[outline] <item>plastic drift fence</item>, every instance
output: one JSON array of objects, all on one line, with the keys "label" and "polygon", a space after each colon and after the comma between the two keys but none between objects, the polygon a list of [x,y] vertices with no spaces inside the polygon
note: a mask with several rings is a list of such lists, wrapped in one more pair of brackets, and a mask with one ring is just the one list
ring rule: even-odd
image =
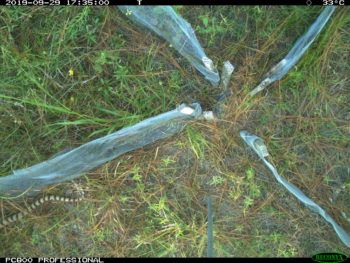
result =
[{"label": "plastic drift fence", "polygon": [[313,24],[309,28],[307,32],[299,38],[287,55],[266,74],[264,80],[255,88],[250,92],[251,97],[252,96],[261,91],[274,82],[281,79],[298,61],[310,46],[326,24],[331,16],[335,10],[335,6],[327,6],[321,13]]},{"label": "plastic drift fence", "polygon": [[210,81],[215,86],[219,84],[220,78],[218,73],[211,59],[207,57],[198,41],[193,29],[190,24],[175,12],[172,7],[168,6],[118,6],[119,9],[128,17],[132,20],[150,29],[166,40],[182,55],[190,61],[192,65],[204,75],[206,79]]},{"label": "plastic drift fence", "polygon": [[269,169],[272,173],[278,182],[283,186],[308,208],[323,217],[326,221],[330,223],[338,236],[341,240],[346,246],[350,247],[350,237],[348,233],[339,225],[335,221],[328,213],[311,199],[304,194],[300,189],[293,184],[289,182],[283,177],[279,175],[276,168],[266,159],[269,155],[267,148],[263,140],[259,137],[244,130],[240,132],[240,135],[247,145],[253,149],[254,151]]},{"label": "plastic drift fence", "polygon": [[46,161],[24,169],[14,171],[10,176],[0,177],[0,196],[10,196],[19,195],[22,193],[33,193],[33,191],[38,190],[45,186],[51,185],[73,179],[90,170],[125,153],[142,147],[180,132],[184,127],[188,121],[202,117],[202,110],[199,104],[194,103],[190,107],[183,104],[173,110],[145,120],[131,127],[125,128],[104,137],[94,140],[68,152],[54,157]]}]

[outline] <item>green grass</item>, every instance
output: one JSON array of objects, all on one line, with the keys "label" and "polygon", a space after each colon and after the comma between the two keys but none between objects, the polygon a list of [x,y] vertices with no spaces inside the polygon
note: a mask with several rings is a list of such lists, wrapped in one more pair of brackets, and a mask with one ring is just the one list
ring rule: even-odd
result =
[{"label": "green grass", "polygon": [[[321,252],[341,252],[348,255],[350,250],[343,245],[329,225],[302,205],[276,182],[270,173],[239,137],[239,130],[245,129],[264,138],[278,171],[320,204],[350,233],[350,223],[341,214],[350,217],[349,166],[349,99],[350,13],[347,7],[337,9],[323,32],[289,74],[256,97],[248,98],[248,94],[260,81],[263,75],[288,52],[294,42],[308,27],[321,11],[320,7],[268,6],[196,7],[177,6],[176,10],[191,23],[208,56],[221,68],[223,61],[229,60],[237,66],[230,84],[233,95],[225,104],[223,117],[216,123],[198,122],[190,123],[182,133],[166,140],[123,155],[74,181],[45,189],[47,193],[69,194],[77,188],[83,188],[86,199],[77,205],[68,204],[46,205],[21,221],[0,231],[0,256],[162,256],[199,257],[206,256],[207,232],[206,196],[212,195],[214,222],[214,252],[215,256],[256,257],[279,257],[308,256]],[[114,7],[103,8],[35,7],[1,7],[0,12],[0,147],[0,176],[45,160],[68,147],[74,147],[173,108],[180,103],[199,101],[204,108],[211,109],[213,100],[211,87],[168,43],[153,35],[129,21]],[[17,211],[25,204],[12,200],[0,200],[0,217]]]}]

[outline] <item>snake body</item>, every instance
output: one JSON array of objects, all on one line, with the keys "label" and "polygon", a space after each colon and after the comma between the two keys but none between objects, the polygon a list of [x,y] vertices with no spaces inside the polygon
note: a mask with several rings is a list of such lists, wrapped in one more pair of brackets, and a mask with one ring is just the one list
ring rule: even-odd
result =
[{"label": "snake body", "polygon": [[73,203],[78,202],[82,200],[82,197],[75,197],[71,198],[55,195],[47,195],[43,197],[42,197],[34,202],[25,209],[25,210],[10,216],[9,216],[2,220],[0,220],[0,228],[2,228],[9,224],[17,221],[21,219],[46,202],[52,202],[50,201],[56,202],[54,201],[69,203]]}]

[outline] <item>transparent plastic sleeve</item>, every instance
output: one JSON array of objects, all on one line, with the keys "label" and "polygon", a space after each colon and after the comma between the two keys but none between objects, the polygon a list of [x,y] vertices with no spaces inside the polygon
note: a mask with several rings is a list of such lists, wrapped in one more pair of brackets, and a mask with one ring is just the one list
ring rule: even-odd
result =
[{"label": "transparent plastic sleeve", "polygon": [[172,7],[168,6],[117,6],[127,17],[153,31],[166,40],[199,71],[204,75],[206,79],[210,81],[212,85],[216,86],[219,84],[220,78],[217,70],[214,65],[212,60],[207,57],[202,48],[190,24],[175,12]]},{"label": "transparent plastic sleeve", "polygon": [[350,237],[348,233],[339,225],[335,221],[329,214],[311,199],[304,194],[300,189],[293,184],[289,182],[283,177],[279,175],[276,168],[269,162],[265,158],[269,156],[266,146],[261,138],[244,130],[240,132],[240,135],[249,147],[251,147],[273,174],[277,181],[283,186],[300,201],[307,207],[314,212],[318,213],[321,216],[328,222],[330,223],[338,236],[341,240],[346,246],[350,247]]},{"label": "transparent plastic sleeve", "polygon": [[150,118],[130,127],[124,128],[114,133],[92,141],[70,151],[56,156],[51,159],[27,168],[14,171],[11,175],[0,177],[0,196],[12,196],[37,191],[46,186],[55,184],[74,179],[83,173],[95,168],[125,153],[142,147],[173,135],[179,132],[183,129],[187,122],[201,117],[202,110],[199,104],[195,103],[189,106],[182,104],[174,110]]},{"label": "transparent plastic sleeve", "polygon": [[335,10],[335,6],[326,6],[318,17],[314,22],[309,28],[306,33],[299,38],[286,56],[267,73],[261,83],[250,92],[250,95],[253,96],[264,89],[275,81],[280,80],[283,76],[287,74],[290,69],[295,65],[310,46],[324,27]]},{"label": "transparent plastic sleeve", "polygon": [[217,98],[217,102],[213,107],[214,114],[221,118],[224,111],[224,104],[226,101],[226,99],[232,95],[231,89],[230,89],[229,85],[231,78],[233,72],[235,68],[234,65],[232,65],[230,61],[225,61],[221,72],[221,82],[219,87],[221,92]]},{"label": "transparent plastic sleeve", "polygon": [[275,167],[265,159],[263,159],[263,160],[265,164],[271,171],[275,177],[277,181],[281,184],[300,201],[307,207],[314,212],[318,213],[321,216],[328,222],[330,223],[338,236],[347,247],[350,247],[350,237],[348,233],[339,225],[335,222],[335,221],[327,212],[311,199],[304,194],[301,190],[291,183],[289,183],[286,179],[279,175]]}]

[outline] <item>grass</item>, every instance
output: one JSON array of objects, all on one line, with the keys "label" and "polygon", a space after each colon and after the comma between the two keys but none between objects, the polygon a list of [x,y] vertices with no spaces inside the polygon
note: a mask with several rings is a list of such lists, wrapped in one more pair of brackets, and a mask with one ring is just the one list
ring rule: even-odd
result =
[{"label": "grass", "polygon": [[[266,72],[288,52],[294,42],[308,27],[320,11],[320,7],[295,7],[291,6],[261,7],[235,6],[229,7],[193,7],[179,6],[175,9],[192,24],[207,54],[220,68],[224,60],[229,60],[237,66],[230,84],[233,96],[226,102],[222,119],[215,123],[197,122],[188,125],[184,132],[169,139],[123,155],[74,181],[48,188],[45,192],[70,195],[77,188],[84,188],[86,199],[77,205],[67,204],[45,205],[38,211],[0,232],[0,256],[162,256],[199,257],[206,256],[207,232],[207,195],[212,197],[214,220],[213,224],[214,252],[215,256],[256,257],[278,257],[309,256],[321,252],[341,252],[348,255],[350,250],[340,242],[330,225],[304,207],[275,181],[270,173],[239,137],[239,130],[245,129],[264,138],[278,171],[320,204],[350,233],[350,223],[341,214],[350,217],[349,170],[349,96],[350,14],[347,7],[337,9],[325,29],[294,69],[284,78],[253,98],[247,96]],[[212,87],[164,41],[127,20],[116,8],[27,7],[9,8],[3,6],[0,10],[0,139],[0,176],[45,160],[62,150],[79,145],[149,117],[172,109],[181,103],[199,101],[204,108],[212,109]],[[1,216],[18,211],[24,204],[13,200],[0,200]]]}]

